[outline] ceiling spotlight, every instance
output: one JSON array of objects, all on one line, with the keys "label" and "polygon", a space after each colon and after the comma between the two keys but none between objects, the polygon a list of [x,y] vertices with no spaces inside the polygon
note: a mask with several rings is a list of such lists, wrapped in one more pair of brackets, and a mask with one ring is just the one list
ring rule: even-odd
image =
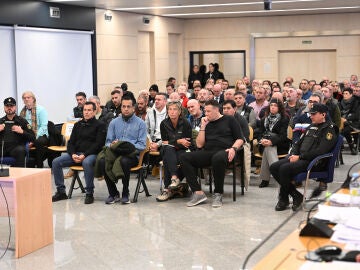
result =
[{"label": "ceiling spotlight", "polygon": [[112,19],[112,14],[110,10],[107,10],[104,14],[105,21],[111,21]]},{"label": "ceiling spotlight", "polygon": [[264,0],[264,10],[271,10],[272,8],[272,0]]}]

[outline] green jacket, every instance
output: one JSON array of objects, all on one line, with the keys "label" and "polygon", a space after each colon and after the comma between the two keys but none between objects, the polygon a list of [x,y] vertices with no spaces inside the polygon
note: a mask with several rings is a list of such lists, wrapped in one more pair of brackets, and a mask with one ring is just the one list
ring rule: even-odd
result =
[{"label": "green jacket", "polygon": [[[128,147],[128,143],[123,141],[119,141],[109,147],[104,146],[101,152],[97,156],[95,165],[94,170],[94,176],[99,177],[103,176],[102,168],[100,166],[100,160],[105,158],[105,172],[108,177],[117,184],[118,179],[122,178],[124,175],[121,165],[120,161],[123,155],[119,155],[116,151],[118,149],[124,150],[123,147]],[[126,154],[126,156],[137,156],[137,150],[136,149],[129,154]]]}]

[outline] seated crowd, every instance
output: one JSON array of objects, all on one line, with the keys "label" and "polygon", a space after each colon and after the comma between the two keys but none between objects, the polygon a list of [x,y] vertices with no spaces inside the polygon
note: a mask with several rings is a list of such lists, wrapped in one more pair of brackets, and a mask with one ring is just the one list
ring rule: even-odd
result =
[{"label": "seated crowd", "polygon": [[[193,194],[187,206],[195,206],[208,199],[199,182],[199,169],[210,168],[215,187],[212,206],[221,207],[227,166],[236,156],[239,149],[244,148],[245,156],[249,156],[252,150],[252,159],[244,157],[245,177],[249,183],[251,163],[259,168],[260,188],[268,187],[271,176],[280,184],[279,197],[275,210],[280,211],[289,207],[289,195],[293,200],[292,210],[298,209],[304,197],[297,190],[292,178],[298,173],[304,171],[312,159],[318,155],[328,152],[334,147],[339,133],[346,138],[351,154],[356,155],[359,150],[358,140],[360,124],[360,83],[355,75],[341,83],[324,78],[319,84],[314,80],[301,79],[297,88],[292,77],[287,77],[283,83],[255,80],[250,81],[246,76],[234,82],[234,89],[230,87],[218,65],[210,63],[208,73],[205,68],[195,65],[190,74],[188,81],[176,85],[176,78],[170,77],[163,92],[155,83],[149,89],[140,91],[136,99],[125,83],[111,91],[111,99],[103,107],[97,95],[87,98],[85,93],[79,92],[75,95],[77,104],[70,119],[76,120],[68,142],[66,153],[54,158],[51,165],[57,190],[52,202],[67,199],[63,168],[78,165],[83,166],[86,188],[85,204],[94,203],[94,177],[104,177],[109,193],[106,204],[119,203],[130,204],[129,193],[130,169],[138,163],[139,153],[148,146],[151,153],[159,153],[150,157],[150,163],[154,168],[161,160],[164,173],[164,187],[155,200],[162,202],[172,199],[182,185],[188,185]],[[34,94],[29,91],[22,94],[24,105],[20,115],[16,115],[16,100],[10,97],[4,100],[5,116],[0,119],[0,131],[3,155],[15,158],[15,166],[22,167],[26,166],[27,147],[33,150],[34,165],[42,169],[53,131],[48,130],[48,118],[45,108],[37,104]],[[319,189],[325,190],[328,186],[319,178]],[[116,184],[122,179],[122,190],[121,197]],[[249,140],[252,133],[254,141]],[[206,173],[202,169],[200,175]]]}]

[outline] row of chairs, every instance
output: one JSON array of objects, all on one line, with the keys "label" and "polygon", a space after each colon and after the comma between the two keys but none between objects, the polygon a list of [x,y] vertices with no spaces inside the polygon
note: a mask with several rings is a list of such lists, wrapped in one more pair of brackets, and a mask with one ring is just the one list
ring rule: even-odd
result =
[{"label": "row of chairs", "polygon": [[[319,178],[326,179],[328,183],[333,181],[335,163],[339,155],[341,146],[343,142],[343,138],[340,134],[336,145],[331,152],[316,158],[309,164],[307,171],[296,176],[295,181],[298,182],[306,181],[304,188],[304,196],[308,185],[308,180],[314,178]],[[137,201],[139,193],[145,192],[146,196],[151,196],[146,185],[145,179],[147,174],[149,155],[160,155],[160,152],[150,152],[149,149],[150,141],[147,139],[147,147],[140,153],[138,165],[130,169],[132,173],[136,174],[137,183],[133,199],[133,203]],[[244,195],[244,189],[245,185],[244,180],[244,150],[243,148],[238,151],[236,158],[229,165],[228,169],[232,171],[233,181],[232,180],[233,190],[233,201],[236,201],[236,192],[237,178],[240,179],[241,189],[241,195]],[[71,198],[74,189],[80,189],[82,193],[86,193],[80,177],[79,173],[83,171],[83,166],[72,166],[70,167],[74,172],[69,189],[68,197]],[[74,122],[68,122],[63,124],[61,133],[64,139],[64,142],[62,146],[49,146],[49,150],[59,152],[66,152],[66,144],[70,137]],[[321,172],[312,172],[313,168],[319,160],[325,158],[329,159],[327,168]],[[210,183],[209,190],[212,194],[212,178],[211,167],[203,169],[209,169],[209,181]],[[163,181],[162,170],[162,163],[159,164],[161,165],[160,172],[160,189],[162,190]],[[253,140],[253,131],[250,126],[250,140]],[[237,168],[240,169],[240,176],[237,177]],[[288,136],[291,137],[291,133],[288,129]],[[11,159],[10,162],[3,162],[4,164],[11,163]],[[140,189],[142,185],[143,190]]]},{"label": "row of chairs", "polygon": [[[145,179],[146,171],[147,166],[145,162],[147,154],[149,151],[149,141],[147,141],[147,145],[145,149],[139,154],[139,161],[136,166],[131,168],[131,173],[137,174],[136,178],[138,179],[133,199],[133,203],[137,201],[139,193],[145,192],[146,196],[151,196],[146,185]],[[80,177],[80,173],[83,172],[83,168],[80,164],[75,166],[71,166],[70,168],[74,173],[72,177],[70,185],[68,194],[68,198],[71,198],[74,190],[79,189],[83,193],[85,193],[85,189]],[[55,152],[66,152],[67,147],[67,143],[70,138],[73,127],[76,122],[67,122],[62,125],[61,134],[63,137],[63,145],[59,146],[49,146],[48,149]],[[141,192],[141,185],[143,189]]]}]

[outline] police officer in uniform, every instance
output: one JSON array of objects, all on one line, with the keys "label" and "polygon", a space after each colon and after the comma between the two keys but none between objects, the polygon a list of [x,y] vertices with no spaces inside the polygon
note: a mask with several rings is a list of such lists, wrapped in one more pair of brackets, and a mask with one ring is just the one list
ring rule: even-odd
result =
[{"label": "police officer in uniform", "polygon": [[[292,181],[293,177],[300,173],[305,171],[309,163],[317,156],[330,152],[336,144],[339,131],[337,127],[330,121],[325,119],[328,111],[326,105],[317,103],[313,105],[312,109],[309,112],[312,123],[301,137],[298,142],[295,143],[287,158],[277,161],[270,166],[270,171],[273,176],[280,185],[279,200],[275,208],[276,211],[282,211],[288,208],[289,204],[289,194],[293,200],[292,210],[296,211],[301,205],[303,200],[303,196],[296,188]],[[325,164],[319,164],[316,166],[322,166]]]},{"label": "police officer in uniform", "polygon": [[2,151],[2,156],[10,156],[16,159],[15,167],[25,167],[25,162],[26,148],[25,146],[26,142],[33,142],[35,139],[35,135],[27,121],[27,120],[17,115],[16,114],[16,102],[14,98],[10,97],[4,100],[4,110],[6,115],[0,119],[0,135]]}]

